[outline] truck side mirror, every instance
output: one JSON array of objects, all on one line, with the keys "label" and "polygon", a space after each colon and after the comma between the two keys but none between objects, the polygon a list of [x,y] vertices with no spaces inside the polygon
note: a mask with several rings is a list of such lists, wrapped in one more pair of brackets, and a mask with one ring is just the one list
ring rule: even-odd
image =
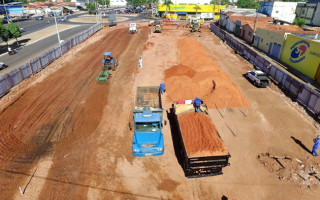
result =
[{"label": "truck side mirror", "polygon": [[132,130],[132,126],[130,122],[129,121],[129,126],[130,132]]}]

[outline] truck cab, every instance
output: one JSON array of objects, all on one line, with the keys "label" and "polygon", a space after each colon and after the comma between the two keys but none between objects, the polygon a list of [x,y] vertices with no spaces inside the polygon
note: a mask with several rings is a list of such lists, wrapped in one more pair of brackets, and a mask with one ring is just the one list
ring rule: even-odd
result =
[{"label": "truck cab", "polygon": [[164,142],[162,130],[162,114],[161,101],[160,96],[159,87],[155,87],[138,87],[137,92],[137,98],[136,105],[133,111],[134,125],[134,130],[132,150],[134,156],[142,157],[145,156],[158,156],[163,155],[164,151]]},{"label": "truck cab", "polygon": [[137,24],[135,23],[130,23],[129,26],[129,32],[132,33],[136,33],[137,31]]}]

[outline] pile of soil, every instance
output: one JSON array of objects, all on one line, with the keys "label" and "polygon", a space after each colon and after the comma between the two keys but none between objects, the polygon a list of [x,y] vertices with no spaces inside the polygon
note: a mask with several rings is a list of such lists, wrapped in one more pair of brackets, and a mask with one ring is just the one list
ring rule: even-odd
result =
[{"label": "pile of soil", "polygon": [[179,54],[178,56],[181,64],[173,66],[165,71],[165,81],[168,98],[172,101],[176,101],[186,99],[193,99],[197,97],[201,98],[210,109],[215,107],[222,108],[227,104],[227,107],[245,107],[249,105],[249,102],[244,97],[240,89],[233,84],[231,78],[223,71],[220,68],[215,61],[213,61],[201,44],[197,42],[194,38],[184,38],[178,41]]},{"label": "pile of soil", "polygon": [[181,128],[181,132],[184,142],[187,153],[189,157],[202,157],[209,156],[228,155],[228,151],[217,132],[215,127],[212,122],[209,116],[203,113],[188,112],[190,113],[185,113],[178,116],[180,128]]}]

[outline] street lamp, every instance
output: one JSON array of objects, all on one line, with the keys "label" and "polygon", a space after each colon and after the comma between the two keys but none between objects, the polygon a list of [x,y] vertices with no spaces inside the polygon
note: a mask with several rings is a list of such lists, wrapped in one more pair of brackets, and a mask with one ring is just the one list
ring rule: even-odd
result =
[{"label": "street lamp", "polygon": [[5,5],[4,0],[2,0],[3,2],[4,7],[7,18],[8,24],[9,22],[9,18],[7,17],[9,17],[7,13],[7,10]]},{"label": "street lamp", "polygon": [[62,57],[62,50],[61,43],[64,41],[60,40],[60,37],[57,23],[56,16],[56,12],[54,12],[54,16],[56,28],[58,38],[59,48],[60,46],[61,55]]}]

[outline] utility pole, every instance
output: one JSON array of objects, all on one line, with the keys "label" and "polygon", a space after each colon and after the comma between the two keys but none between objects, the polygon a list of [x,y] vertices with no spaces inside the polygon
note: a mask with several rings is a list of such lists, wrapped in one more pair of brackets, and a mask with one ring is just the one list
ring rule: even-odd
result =
[{"label": "utility pole", "polygon": [[61,55],[62,57],[62,53],[61,42],[59,32],[56,19],[56,14],[54,11],[54,16],[56,28],[58,38],[59,48],[60,46]]},{"label": "utility pole", "polygon": [[5,5],[4,0],[2,0],[3,2],[4,7],[7,18],[8,24],[9,22],[9,17],[7,13],[7,10]]},{"label": "utility pole", "polygon": [[254,33],[253,34],[253,38],[255,36],[255,32],[257,31],[255,31],[257,19],[258,14],[258,10],[256,10],[256,15],[253,29]]}]

